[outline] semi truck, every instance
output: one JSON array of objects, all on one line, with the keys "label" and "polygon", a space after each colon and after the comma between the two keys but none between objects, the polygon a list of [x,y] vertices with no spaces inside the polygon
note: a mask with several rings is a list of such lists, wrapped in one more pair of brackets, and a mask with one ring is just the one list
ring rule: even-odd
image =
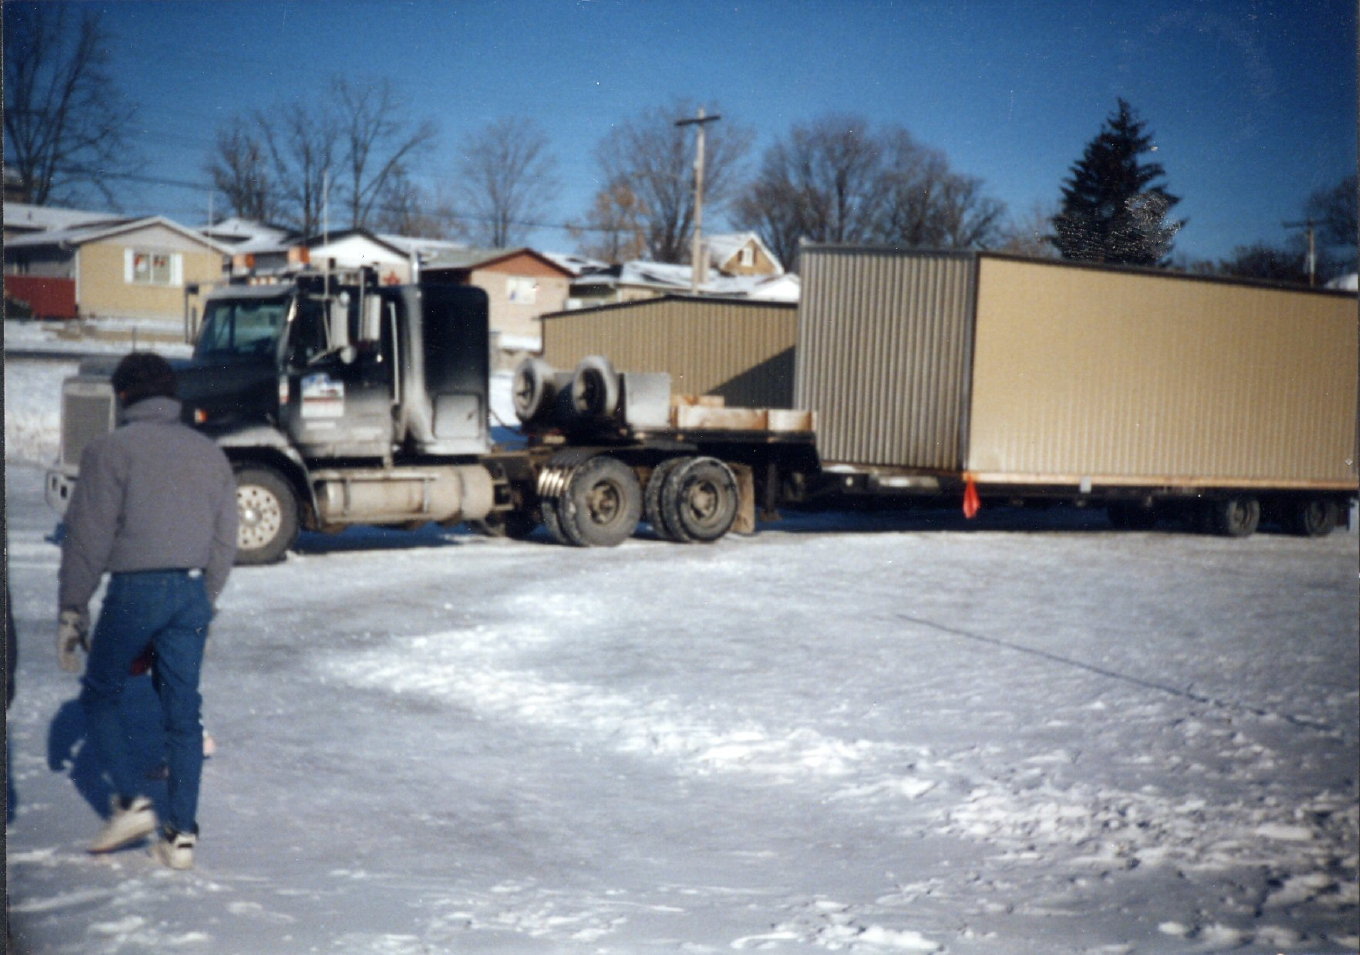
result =
[{"label": "semi truck", "polygon": [[[524,536],[543,523],[558,542],[578,546],[613,546],[630,536],[644,518],[663,539],[688,542],[716,541],[736,526],[754,527],[757,491],[768,475],[816,468],[811,416],[790,411],[722,408],[701,400],[673,405],[666,374],[618,372],[604,357],[591,356],[566,373],[530,359],[514,375],[514,404],[526,438],[507,446],[493,444],[489,420],[488,301],[482,289],[459,285],[382,286],[368,273],[347,276],[308,273],[281,282],[229,283],[207,294],[201,321],[186,322],[193,356],[173,362],[185,420],[215,439],[235,468],[238,486],[240,564],[268,563],[281,559],[303,529],[334,532],[351,525],[409,526],[475,524],[489,533]],[[90,440],[116,427],[118,408],[110,383],[114,360],[89,359],[64,383],[59,460],[46,476],[46,498],[62,514],[78,477],[80,455]]]},{"label": "semi truck", "polygon": [[[1265,519],[1310,537],[1329,533],[1356,493],[1356,330],[1354,298],[1134,271],[1032,262],[992,255],[807,246],[795,365],[795,409],[732,408],[706,396],[672,396],[670,370],[618,371],[602,353],[582,355],[568,371],[532,357],[515,369],[511,395],[523,438],[496,445],[490,427],[488,299],[477,287],[449,285],[380,286],[370,274],[301,273],[281,282],[231,282],[207,294],[201,321],[186,322],[193,356],[174,363],[186,420],[216,440],[237,470],[241,564],[280,560],[302,530],[333,531],[355,524],[406,526],[473,524],[489,533],[525,537],[541,524],[560,544],[616,546],[646,522],[663,541],[712,542],[783,507],[872,502],[958,507],[1064,502],[1107,508],[1116,527],[1145,528],[1172,518],[1221,534],[1246,537]],[[47,501],[63,513],[86,443],[117,425],[110,361],[90,360],[63,387],[61,451],[47,478]]]}]

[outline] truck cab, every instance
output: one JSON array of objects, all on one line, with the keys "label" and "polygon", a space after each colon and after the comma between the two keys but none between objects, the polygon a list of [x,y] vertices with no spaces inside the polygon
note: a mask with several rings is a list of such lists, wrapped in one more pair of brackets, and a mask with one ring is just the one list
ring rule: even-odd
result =
[{"label": "truck cab", "polygon": [[[330,530],[354,523],[404,523],[482,519],[493,507],[493,478],[476,460],[491,450],[488,416],[489,336],[487,298],[480,289],[462,286],[380,286],[364,275],[345,283],[330,275],[308,274],[277,284],[228,284],[208,294],[201,320],[189,331],[195,347],[189,360],[174,361],[186,421],[217,441],[237,469],[241,518],[240,563],[262,563],[280,558],[302,527]],[[111,362],[88,362],[63,387],[63,436],[60,460],[48,475],[47,500],[64,513],[84,445],[117,424],[116,401],[109,381]]]}]

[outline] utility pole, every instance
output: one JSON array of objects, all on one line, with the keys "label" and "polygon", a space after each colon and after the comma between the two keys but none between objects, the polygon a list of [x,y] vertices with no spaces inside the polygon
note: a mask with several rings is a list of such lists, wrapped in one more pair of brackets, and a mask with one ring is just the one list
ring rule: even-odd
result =
[{"label": "utility pole", "polygon": [[692,125],[696,126],[696,158],[694,166],[695,180],[694,230],[692,239],[691,288],[692,294],[697,294],[701,285],[707,281],[707,257],[704,253],[702,238],[702,220],[703,186],[705,154],[705,124],[720,120],[720,115],[707,116],[703,107],[699,107],[696,117],[676,121],[675,126],[682,127]]},{"label": "utility pole", "polygon": [[1302,228],[1306,229],[1308,245],[1307,261],[1306,261],[1310,287],[1315,285],[1316,273],[1316,222],[1311,218],[1303,221],[1281,223],[1286,228]]}]

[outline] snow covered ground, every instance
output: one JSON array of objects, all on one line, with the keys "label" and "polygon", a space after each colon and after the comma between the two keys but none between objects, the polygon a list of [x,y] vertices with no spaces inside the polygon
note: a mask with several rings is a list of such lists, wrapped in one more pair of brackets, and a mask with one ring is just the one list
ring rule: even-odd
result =
[{"label": "snow covered ground", "polygon": [[[986,512],[973,523],[952,515],[799,515],[708,547],[659,544],[644,533],[616,549],[587,551],[438,530],[309,536],[283,565],[237,570],[220,605],[205,678],[206,718],[220,749],[206,766],[197,867],[187,874],[157,868],[140,848],[97,859],[82,852],[107,798],[84,747],[74,679],[56,669],[53,651],[56,552],[38,464],[55,451],[56,384],[70,367],[9,363],[6,370],[7,506],[10,578],[21,644],[18,696],[9,713],[13,815],[6,832],[10,919],[20,952],[138,953],[721,952],[1345,952],[1359,949],[1357,536],[1343,532],[1318,542],[1265,533],[1242,541],[1179,534],[1109,532],[1100,514]],[[138,681],[127,704],[141,736],[155,737],[149,681]]]}]

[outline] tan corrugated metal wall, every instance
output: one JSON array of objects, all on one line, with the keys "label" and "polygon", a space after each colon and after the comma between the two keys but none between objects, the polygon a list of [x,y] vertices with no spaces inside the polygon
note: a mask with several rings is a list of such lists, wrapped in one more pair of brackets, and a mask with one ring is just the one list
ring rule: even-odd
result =
[{"label": "tan corrugated metal wall", "polygon": [[1006,475],[1151,478],[1171,483],[1354,481],[1357,369],[1357,316],[1354,298],[1269,289],[1208,280],[1016,261],[983,256],[980,265],[968,470]]},{"label": "tan corrugated metal wall", "polygon": [[806,246],[800,253],[802,283],[795,406],[818,413],[818,447],[825,462],[951,470],[960,469],[971,349],[974,257],[964,254],[904,254],[884,249]]},{"label": "tan corrugated metal wall", "polygon": [[542,323],[545,361],[561,370],[571,370],[585,355],[606,355],[619,371],[670,373],[673,394],[720,394],[730,406],[792,408],[794,351],[798,311],[793,305],[685,298],[664,298],[624,305],[546,315]]}]

